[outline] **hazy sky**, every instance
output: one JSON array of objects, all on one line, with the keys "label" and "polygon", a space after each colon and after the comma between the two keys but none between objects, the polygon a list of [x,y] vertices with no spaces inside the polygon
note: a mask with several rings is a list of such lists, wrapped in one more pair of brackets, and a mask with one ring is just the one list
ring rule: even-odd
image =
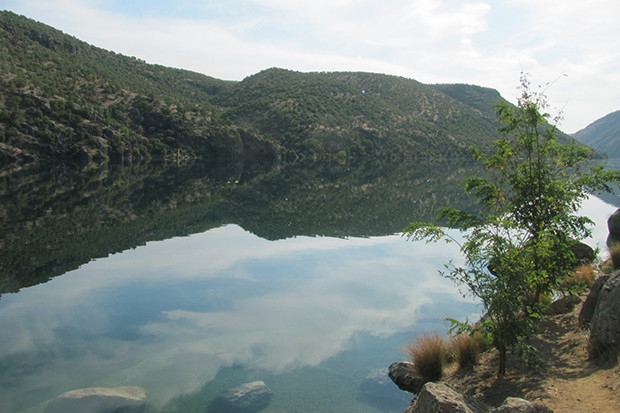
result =
[{"label": "hazy sky", "polygon": [[573,134],[598,118],[620,109],[620,3],[614,0],[267,0],[0,0],[0,9],[7,9],[50,25],[94,45],[155,63],[197,71],[221,79],[238,80],[272,66],[301,71],[365,71],[399,75],[426,83],[470,83],[498,89],[505,98],[515,102],[520,72],[528,72],[534,85],[554,84],[547,90],[553,114],[563,110],[562,130]]}]

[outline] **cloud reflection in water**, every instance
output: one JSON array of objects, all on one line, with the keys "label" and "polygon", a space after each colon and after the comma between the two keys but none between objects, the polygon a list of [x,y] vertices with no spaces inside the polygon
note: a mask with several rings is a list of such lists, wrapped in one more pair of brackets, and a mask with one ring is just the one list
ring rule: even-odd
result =
[{"label": "cloud reflection in water", "polygon": [[[342,239],[314,237],[300,237],[270,242],[252,235],[234,224],[200,234],[157,242],[92,262],[49,282],[2,298],[0,309],[0,355],[21,387],[51,386],[50,396],[69,389],[99,385],[141,385],[147,389],[156,402],[163,403],[180,394],[196,391],[215,376],[220,368],[237,364],[274,373],[289,372],[301,367],[313,366],[351,347],[354,336],[361,333],[382,337],[414,330],[420,308],[430,302],[429,295],[446,292],[456,300],[463,300],[451,284],[437,275],[437,269],[456,253],[456,246],[412,244],[399,236]],[[37,369],[24,369],[9,363],[16,356],[25,356]]]}]

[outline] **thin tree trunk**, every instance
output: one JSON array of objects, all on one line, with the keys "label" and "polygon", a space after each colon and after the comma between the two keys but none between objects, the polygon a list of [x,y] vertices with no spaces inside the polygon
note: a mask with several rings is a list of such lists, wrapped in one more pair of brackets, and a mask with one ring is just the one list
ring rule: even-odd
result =
[{"label": "thin tree trunk", "polygon": [[506,371],[506,352],[507,354],[506,346],[502,344],[498,346],[499,354],[499,364],[498,377],[502,377],[505,375]]}]

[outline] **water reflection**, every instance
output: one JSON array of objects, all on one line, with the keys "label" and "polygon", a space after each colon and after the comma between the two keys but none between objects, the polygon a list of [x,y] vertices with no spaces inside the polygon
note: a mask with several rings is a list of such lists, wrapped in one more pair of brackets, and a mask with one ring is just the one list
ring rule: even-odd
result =
[{"label": "water reflection", "polygon": [[[401,406],[373,404],[355,397],[367,373],[402,358],[398,346],[423,331],[445,331],[444,318],[476,317],[477,305],[461,297],[452,284],[436,274],[445,262],[458,256],[455,244],[410,244],[395,233],[411,219],[431,219],[436,206],[452,205],[466,172],[429,164],[422,169],[350,170],[279,171],[232,187],[180,170],[163,172],[154,176],[124,175],[131,190],[108,189],[106,178],[85,179],[74,195],[54,201],[54,195],[72,193],[50,184],[49,194],[21,203],[12,201],[7,213],[10,218],[3,240],[2,292],[22,290],[17,294],[3,294],[0,303],[0,412],[41,412],[48,400],[67,390],[95,386],[139,385],[147,389],[154,409],[172,411],[188,404],[202,412],[220,390],[252,380],[267,380],[277,397],[265,412],[287,412],[312,400],[312,411],[402,411],[409,400],[403,397]],[[585,203],[583,212],[597,223],[590,245],[604,249],[607,217],[617,208],[594,197]],[[67,207],[57,213],[36,211],[30,201],[42,206],[42,211],[59,210],[68,198]]]}]

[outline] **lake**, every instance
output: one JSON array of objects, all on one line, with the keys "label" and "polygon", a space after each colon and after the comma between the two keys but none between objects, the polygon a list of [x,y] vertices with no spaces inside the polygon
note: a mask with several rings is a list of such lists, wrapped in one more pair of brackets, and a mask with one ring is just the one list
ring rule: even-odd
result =
[{"label": "lake", "polygon": [[[0,180],[3,220],[0,315],[0,412],[42,412],[49,400],[65,391],[88,387],[142,386],[149,394],[148,412],[207,412],[212,401],[226,389],[260,379],[275,393],[265,412],[402,412],[411,401],[411,394],[399,391],[393,383],[368,385],[367,377],[405,358],[400,348],[424,332],[447,332],[446,317],[475,320],[481,308],[470,299],[462,296],[452,283],[437,274],[446,261],[460,258],[455,244],[410,243],[399,232],[412,220],[430,220],[442,205],[473,209],[472,200],[461,195],[461,178],[476,172],[470,163],[442,161],[393,166],[371,165],[291,165],[273,170],[248,170],[237,164],[215,169],[192,166],[136,166],[104,170],[83,170],[60,166],[38,171],[25,171]],[[604,201],[593,196],[583,205],[583,212],[597,223],[589,245],[604,249],[607,217],[618,208],[615,194]]]}]

